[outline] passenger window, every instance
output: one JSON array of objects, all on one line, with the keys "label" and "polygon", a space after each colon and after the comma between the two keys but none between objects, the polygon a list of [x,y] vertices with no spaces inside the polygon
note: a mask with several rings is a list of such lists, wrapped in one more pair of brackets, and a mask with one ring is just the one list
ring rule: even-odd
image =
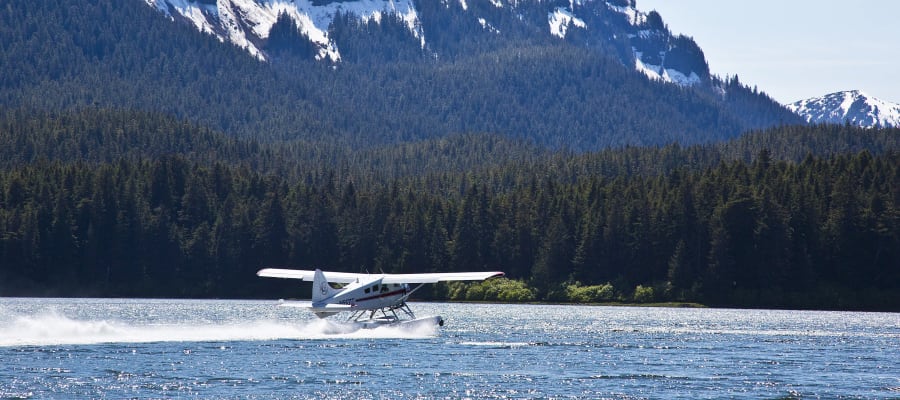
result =
[{"label": "passenger window", "polygon": [[374,285],[372,288],[373,291],[376,292],[378,291],[379,287],[378,285]]},{"label": "passenger window", "polygon": [[370,288],[365,288],[364,292],[367,294],[370,293]]}]

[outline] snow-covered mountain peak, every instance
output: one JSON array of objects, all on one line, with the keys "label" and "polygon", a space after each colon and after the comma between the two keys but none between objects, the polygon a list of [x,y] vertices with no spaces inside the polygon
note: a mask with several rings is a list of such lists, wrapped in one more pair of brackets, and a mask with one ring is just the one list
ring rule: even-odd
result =
[{"label": "snow-covered mountain peak", "polygon": [[869,96],[860,90],[848,90],[829,94],[819,97],[798,101],[787,105],[786,107],[802,117],[809,123],[831,123],[838,124],[849,123],[853,125],[864,127],[900,127],[900,104],[885,101]]}]

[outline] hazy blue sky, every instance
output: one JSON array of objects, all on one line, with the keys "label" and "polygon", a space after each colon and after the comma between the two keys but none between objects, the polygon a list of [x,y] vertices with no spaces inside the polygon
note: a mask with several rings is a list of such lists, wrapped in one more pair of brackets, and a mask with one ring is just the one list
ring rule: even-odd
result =
[{"label": "hazy blue sky", "polygon": [[644,12],[656,9],[673,33],[691,36],[704,51],[712,73],[720,76],[737,75],[744,84],[757,87],[780,102],[785,103],[844,90],[858,89],[881,100],[900,103],[900,0],[781,0],[636,0],[637,9]]}]

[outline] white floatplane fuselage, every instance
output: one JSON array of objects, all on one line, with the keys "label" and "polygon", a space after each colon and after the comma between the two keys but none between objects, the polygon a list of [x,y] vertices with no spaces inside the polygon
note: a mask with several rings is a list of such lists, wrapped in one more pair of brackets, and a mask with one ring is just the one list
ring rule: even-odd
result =
[{"label": "white floatplane fuselage", "polygon": [[[443,325],[444,321],[440,316],[417,318],[406,303],[410,295],[426,283],[433,283],[442,281],[481,280],[503,275],[500,271],[484,272],[410,274],[382,274],[376,275],[334,272],[324,272],[320,270],[300,270],[267,268],[259,271],[258,276],[266,277],[313,280],[312,301],[282,301],[281,306],[301,307],[307,308],[317,316],[323,318],[342,312],[350,312],[347,323],[359,324],[359,328],[371,328],[379,326],[397,324],[426,324]],[[331,282],[346,284],[340,288],[333,288]],[[413,288],[409,284],[419,284]]]}]

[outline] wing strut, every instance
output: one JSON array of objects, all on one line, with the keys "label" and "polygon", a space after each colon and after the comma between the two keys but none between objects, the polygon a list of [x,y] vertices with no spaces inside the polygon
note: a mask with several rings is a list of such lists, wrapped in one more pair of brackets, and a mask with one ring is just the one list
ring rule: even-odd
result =
[{"label": "wing strut", "polygon": [[410,296],[413,293],[419,289],[424,286],[424,283],[420,283],[412,289],[410,290],[402,297],[401,301],[405,304],[405,302]]}]

